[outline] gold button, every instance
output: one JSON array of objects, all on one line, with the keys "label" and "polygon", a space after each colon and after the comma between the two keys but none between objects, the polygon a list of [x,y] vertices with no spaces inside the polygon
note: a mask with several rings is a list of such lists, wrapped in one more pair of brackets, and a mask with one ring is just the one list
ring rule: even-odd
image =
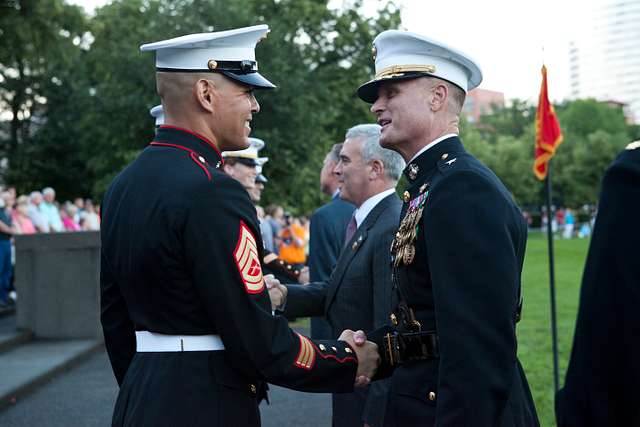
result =
[{"label": "gold button", "polygon": [[337,352],[337,348],[333,346],[330,348],[335,352]]},{"label": "gold button", "polygon": [[442,160],[446,160],[448,157],[448,153],[444,153],[441,157]]},{"label": "gold button", "polygon": [[346,347],[345,350],[346,353],[352,353],[352,350],[348,347]]},{"label": "gold button", "polygon": [[250,384],[250,389],[251,393],[255,394],[257,393],[257,389],[255,385],[254,384]]},{"label": "gold button", "polygon": [[198,158],[201,163],[205,163],[205,159],[201,156],[198,157]]},{"label": "gold button", "polygon": [[319,348],[321,351],[325,351],[326,349],[326,348],[323,344],[319,344]]},{"label": "gold button", "polygon": [[410,196],[411,197],[409,192],[407,191],[406,190],[403,194],[403,199],[406,203],[407,202],[410,200]]},{"label": "gold button", "polygon": [[431,401],[435,401],[436,399],[436,394],[432,391],[428,393],[428,399]]},{"label": "gold button", "polygon": [[216,69],[218,64],[216,63],[218,62],[212,59],[210,60],[209,60],[207,64],[209,69],[212,70]]},{"label": "gold button", "polygon": [[396,326],[398,325],[398,323],[396,315],[392,313],[390,316],[390,319],[393,325]]}]

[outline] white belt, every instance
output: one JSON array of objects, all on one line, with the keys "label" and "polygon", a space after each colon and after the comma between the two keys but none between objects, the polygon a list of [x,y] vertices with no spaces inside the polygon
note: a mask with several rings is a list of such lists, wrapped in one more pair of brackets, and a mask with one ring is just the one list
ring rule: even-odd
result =
[{"label": "white belt", "polygon": [[226,349],[219,335],[168,335],[146,331],[136,331],[136,352],[181,352],[204,351],[217,351]]}]

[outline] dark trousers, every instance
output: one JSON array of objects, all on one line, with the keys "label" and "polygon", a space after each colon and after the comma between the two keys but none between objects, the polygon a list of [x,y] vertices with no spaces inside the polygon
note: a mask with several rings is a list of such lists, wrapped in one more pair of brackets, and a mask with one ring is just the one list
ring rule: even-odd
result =
[{"label": "dark trousers", "polygon": [[7,240],[0,240],[0,302],[6,303],[8,300],[8,293],[10,289],[10,281],[12,273],[11,252],[11,244],[10,240],[6,239]]}]

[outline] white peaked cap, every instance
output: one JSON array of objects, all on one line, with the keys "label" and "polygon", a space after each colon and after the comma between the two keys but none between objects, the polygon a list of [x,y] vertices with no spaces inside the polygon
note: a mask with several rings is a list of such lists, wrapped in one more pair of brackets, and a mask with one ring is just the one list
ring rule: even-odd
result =
[{"label": "white peaked cap", "polygon": [[192,34],[156,42],[140,45],[140,51],[156,51],[156,70],[161,71],[184,71],[219,72],[242,83],[260,88],[271,88],[276,87],[257,72],[257,64],[255,56],[255,48],[258,42],[270,31],[266,24],[223,31]]},{"label": "white peaked cap", "polygon": [[253,160],[255,165],[261,168],[269,159],[265,157],[258,157],[258,151],[262,149],[265,145],[264,141],[258,138],[249,137],[250,144],[248,148],[242,150],[230,151],[226,151],[222,152],[222,156],[226,158],[231,157],[249,159]]},{"label": "white peaked cap", "polygon": [[150,115],[155,118],[155,125],[158,126],[163,125],[165,120],[164,116],[164,112],[161,104],[157,105],[150,109]]},{"label": "white peaked cap", "polygon": [[358,90],[358,96],[366,102],[376,102],[379,85],[384,81],[416,78],[423,76],[433,76],[451,82],[466,92],[478,86],[482,80],[482,71],[475,61],[465,54],[438,41],[412,32],[396,30],[390,30],[380,33],[373,41],[373,52],[375,63],[375,78],[361,86]]}]

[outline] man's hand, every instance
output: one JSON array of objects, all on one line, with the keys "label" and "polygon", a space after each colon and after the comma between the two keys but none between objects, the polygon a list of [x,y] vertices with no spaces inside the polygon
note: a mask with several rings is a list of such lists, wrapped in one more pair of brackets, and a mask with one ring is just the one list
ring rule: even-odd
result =
[{"label": "man's hand", "polygon": [[354,332],[348,329],[342,332],[338,339],[346,342],[355,350],[358,361],[358,366],[355,384],[356,387],[363,387],[369,384],[372,378],[375,374],[380,363],[380,357],[378,353],[378,346],[374,343],[366,340],[366,334],[361,330]]},{"label": "man's hand", "polygon": [[310,277],[309,268],[310,267],[306,266],[300,270],[300,274],[298,278],[298,282],[303,285],[309,283],[310,281]]},{"label": "man's hand", "polygon": [[271,299],[272,310],[275,310],[283,306],[286,302],[287,290],[286,286],[282,285],[272,274],[263,276],[269,293],[270,301]]}]

